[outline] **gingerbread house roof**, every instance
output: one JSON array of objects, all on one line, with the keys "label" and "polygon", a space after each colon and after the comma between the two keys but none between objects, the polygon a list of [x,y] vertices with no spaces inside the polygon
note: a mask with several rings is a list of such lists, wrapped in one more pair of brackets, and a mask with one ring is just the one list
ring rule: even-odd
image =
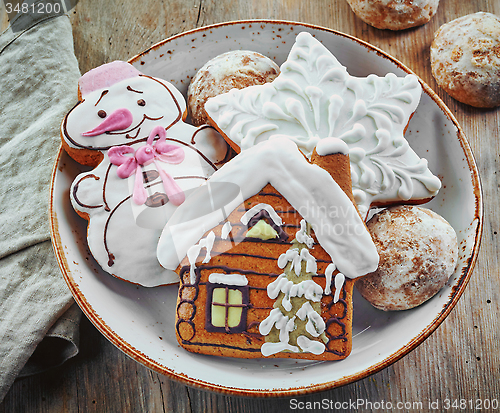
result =
[{"label": "gingerbread house roof", "polygon": [[[311,226],[319,243],[328,254],[339,271],[349,278],[355,278],[375,270],[378,264],[378,255],[370,235],[353,202],[325,169],[309,162],[290,139],[280,137],[259,144],[242,152],[216,172],[204,186],[195,191],[176,211],[163,230],[158,246],[157,253],[160,264],[166,268],[175,270],[193,245],[197,244],[207,232],[214,228],[245,200],[256,194],[269,183],[304,217]],[[334,151],[348,151],[339,140],[330,141],[326,140],[318,154],[325,155]]]}]

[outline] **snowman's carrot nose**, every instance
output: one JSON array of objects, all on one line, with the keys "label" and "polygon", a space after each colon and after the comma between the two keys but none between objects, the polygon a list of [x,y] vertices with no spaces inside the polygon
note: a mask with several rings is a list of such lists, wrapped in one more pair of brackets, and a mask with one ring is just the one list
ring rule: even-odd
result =
[{"label": "snowman's carrot nose", "polygon": [[96,136],[107,132],[119,130],[123,130],[127,128],[132,124],[133,120],[133,115],[127,108],[121,108],[114,111],[101,122],[98,126],[93,129],[86,132],[81,133],[82,136]]}]

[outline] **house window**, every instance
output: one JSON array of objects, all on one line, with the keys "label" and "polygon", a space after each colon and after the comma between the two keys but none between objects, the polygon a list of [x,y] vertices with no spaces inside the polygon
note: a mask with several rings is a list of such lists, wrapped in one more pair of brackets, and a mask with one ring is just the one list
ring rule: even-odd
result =
[{"label": "house window", "polygon": [[241,219],[241,222],[248,227],[248,231],[246,235],[247,239],[273,240],[277,238],[281,242],[286,242],[289,237],[282,227],[282,223],[281,219],[271,206],[266,204],[258,204],[246,212]]},{"label": "house window", "polygon": [[246,316],[249,300],[248,286],[242,286],[207,283],[207,305],[206,330],[214,332],[239,333],[246,329]]}]

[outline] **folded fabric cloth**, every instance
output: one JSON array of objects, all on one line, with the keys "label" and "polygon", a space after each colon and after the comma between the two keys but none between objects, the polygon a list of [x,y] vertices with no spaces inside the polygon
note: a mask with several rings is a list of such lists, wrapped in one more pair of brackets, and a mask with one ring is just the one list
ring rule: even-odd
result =
[{"label": "folded fabric cloth", "polygon": [[69,359],[77,355],[79,351],[80,323],[82,312],[76,303],[73,303],[65,313],[53,324],[26,363],[17,377],[18,378],[29,376],[49,369],[60,365]]},{"label": "folded fabric cloth", "polygon": [[0,275],[0,402],[24,367],[22,374],[31,374],[56,364],[77,353],[78,325],[81,313],[74,303],[57,264],[50,240],[48,220],[48,200],[51,171],[60,142],[59,126],[62,118],[76,102],[77,81],[80,75],[73,48],[72,28],[66,15],[57,17],[40,14],[35,16],[21,15],[15,26],[16,30],[9,28],[0,35]]}]

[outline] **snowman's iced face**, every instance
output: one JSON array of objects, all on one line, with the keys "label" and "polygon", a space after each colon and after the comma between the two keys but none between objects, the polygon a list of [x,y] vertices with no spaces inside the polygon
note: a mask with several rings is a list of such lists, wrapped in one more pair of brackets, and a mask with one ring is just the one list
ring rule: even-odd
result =
[{"label": "snowman's iced face", "polygon": [[106,89],[96,90],[84,96],[81,102],[69,112],[63,124],[63,132],[69,145],[75,148],[84,148],[105,151],[112,146],[127,145],[146,140],[153,127],[159,125],[166,128],[182,120],[182,116],[185,111],[185,101],[179,91],[167,82],[146,76],[140,75],[119,82]]}]

